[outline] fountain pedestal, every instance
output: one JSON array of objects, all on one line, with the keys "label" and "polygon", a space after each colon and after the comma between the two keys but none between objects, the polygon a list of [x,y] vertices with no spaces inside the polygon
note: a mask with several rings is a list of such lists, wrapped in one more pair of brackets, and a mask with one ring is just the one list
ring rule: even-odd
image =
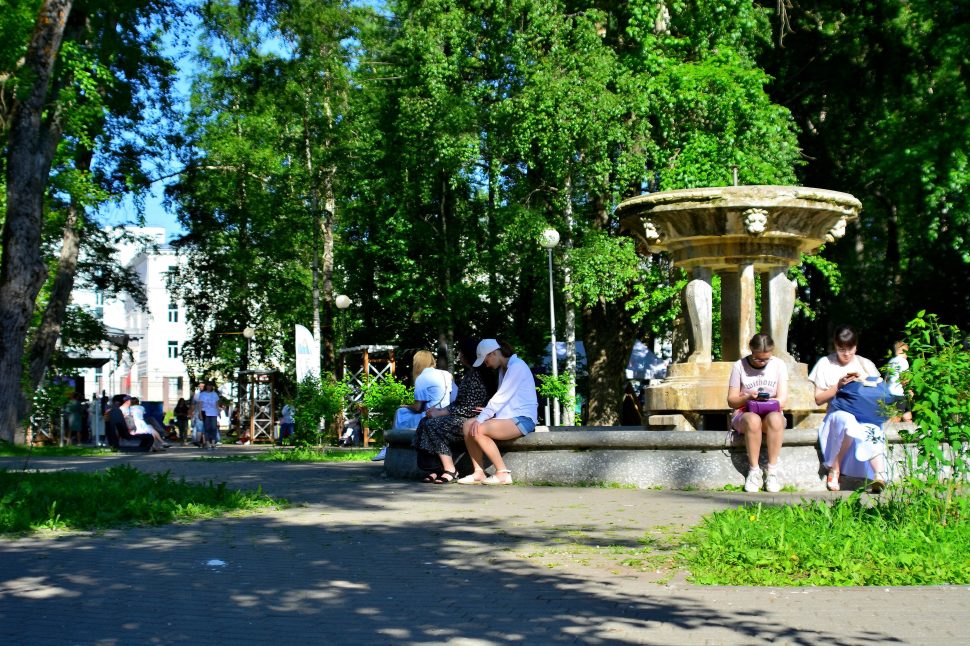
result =
[{"label": "fountain pedestal", "polygon": [[[667,251],[675,265],[683,268],[692,277],[683,294],[689,332],[690,355],[682,362],[671,365],[666,380],[646,389],[647,427],[662,430],[725,429],[727,384],[731,363],[747,354],[747,341],[757,332],[758,302],[756,291],[760,276],[761,330],[770,334],[776,343],[775,354],[788,364],[790,372],[789,402],[786,411],[792,415],[792,428],[808,428],[818,424],[820,409],[814,404],[813,387],[807,379],[807,365],[795,361],[788,351],[788,333],[795,302],[795,286],[786,276],[787,269],[800,261],[802,253],[814,253],[825,241],[833,242],[844,235],[846,222],[857,217],[862,204],[849,194],[813,188],[773,186],[737,186],[679,190],[644,195],[624,201],[617,207],[625,227],[653,252]],[[712,361],[713,302],[711,282],[716,273],[721,279],[721,362]]]}]

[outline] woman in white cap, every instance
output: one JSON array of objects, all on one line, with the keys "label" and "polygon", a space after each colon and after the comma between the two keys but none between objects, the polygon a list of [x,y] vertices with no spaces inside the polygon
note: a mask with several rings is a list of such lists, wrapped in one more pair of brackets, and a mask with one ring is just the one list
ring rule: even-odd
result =
[{"label": "woman in white cap", "polygon": [[[512,485],[511,471],[507,469],[495,441],[517,439],[534,431],[537,420],[538,401],[534,378],[527,364],[517,357],[509,345],[494,339],[485,339],[479,343],[474,368],[483,365],[499,370],[499,388],[478,416],[467,420],[463,427],[467,451],[474,467],[474,472],[458,480],[460,484]],[[494,475],[486,477],[483,466],[483,456],[488,458],[496,469]]]}]

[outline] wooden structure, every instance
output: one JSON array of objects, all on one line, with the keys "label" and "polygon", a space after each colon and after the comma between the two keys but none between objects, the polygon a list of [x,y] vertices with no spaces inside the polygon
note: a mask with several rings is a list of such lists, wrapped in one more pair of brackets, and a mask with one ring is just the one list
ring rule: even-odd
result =
[{"label": "wooden structure", "polygon": [[275,443],[276,377],[276,371],[258,370],[245,370],[239,372],[239,383],[245,386],[245,398],[242,411],[245,416],[241,421],[243,428],[248,428],[248,435],[252,443],[262,442]]},{"label": "wooden structure", "polygon": [[[342,379],[345,375],[349,375],[349,383],[353,390],[351,401],[358,405],[362,400],[364,382],[371,380],[381,381],[395,374],[395,346],[387,345],[362,345],[338,349],[337,378]],[[365,447],[369,445],[369,430],[365,425],[363,429],[363,443]]]}]

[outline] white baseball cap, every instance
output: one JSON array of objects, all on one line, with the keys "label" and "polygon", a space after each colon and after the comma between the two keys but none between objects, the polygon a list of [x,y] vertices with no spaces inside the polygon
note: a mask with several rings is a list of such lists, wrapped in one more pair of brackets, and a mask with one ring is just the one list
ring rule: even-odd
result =
[{"label": "white baseball cap", "polygon": [[500,346],[496,339],[483,339],[478,345],[476,350],[477,358],[473,365],[475,367],[480,367],[483,363],[486,356],[495,350],[499,349]]}]

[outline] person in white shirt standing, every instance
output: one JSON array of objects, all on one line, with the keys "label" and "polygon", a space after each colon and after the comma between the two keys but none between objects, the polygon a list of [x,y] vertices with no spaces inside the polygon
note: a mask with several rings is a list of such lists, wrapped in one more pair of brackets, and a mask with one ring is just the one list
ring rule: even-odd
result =
[{"label": "person in white shirt standing", "polygon": [[[473,473],[458,480],[460,484],[512,485],[511,471],[507,469],[495,441],[517,439],[534,431],[537,421],[538,401],[534,378],[527,364],[517,357],[509,345],[494,339],[485,339],[477,346],[477,359],[473,365],[478,368],[483,364],[499,371],[499,388],[476,418],[471,418],[464,423],[463,430],[467,451],[474,467]],[[486,477],[483,466],[483,456],[487,457],[496,468],[495,475]]]},{"label": "person in white shirt standing", "polygon": [[203,428],[204,434],[203,447],[214,451],[218,433],[219,400],[219,396],[215,389],[214,382],[207,382],[203,391],[198,394],[195,403],[198,413],[203,421]]}]

